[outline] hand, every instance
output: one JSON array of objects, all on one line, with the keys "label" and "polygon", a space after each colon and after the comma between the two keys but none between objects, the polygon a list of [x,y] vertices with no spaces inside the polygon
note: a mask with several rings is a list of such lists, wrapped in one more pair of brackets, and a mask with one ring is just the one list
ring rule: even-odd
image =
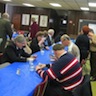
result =
[{"label": "hand", "polygon": [[59,59],[55,56],[53,57],[55,61]]},{"label": "hand", "polygon": [[86,60],[82,59],[81,63],[82,67],[86,62]]},{"label": "hand", "polygon": [[50,55],[50,58],[55,61],[59,59],[55,57],[57,56]]},{"label": "hand", "polygon": [[46,39],[44,36],[42,39],[43,43]]},{"label": "hand", "polygon": [[37,65],[35,69],[36,69],[37,72],[38,69],[42,69],[46,67],[46,65],[44,64],[41,64]]},{"label": "hand", "polygon": [[43,38],[39,41],[38,45],[41,46],[44,42],[45,40]]},{"label": "hand", "polygon": [[35,60],[35,57],[34,59],[31,55],[31,57],[27,58],[27,61],[31,61]]},{"label": "hand", "polygon": [[35,59],[37,58],[37,55],[35,55],[31,56]]},{"label": "hand", "polygon": [[46,64],[42,64],[40,62],[38,66],[42,69],[46,67]]},{"label": "hand", "polygon": [[35,68],[36,72],[39,68],[40,70],[41,68],[38,64]]},{"label": "hand", "polygon": [[44,47],[47,49],[45,50],[49,50],[49,47],[48,46]]}]

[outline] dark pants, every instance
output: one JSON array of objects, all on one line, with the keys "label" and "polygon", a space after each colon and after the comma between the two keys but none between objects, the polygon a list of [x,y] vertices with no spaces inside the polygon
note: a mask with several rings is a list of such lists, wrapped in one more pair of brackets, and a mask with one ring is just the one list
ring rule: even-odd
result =
[{"label": "dark pants", "polygon": [[81,85],[77,86],[73,91],[74,96],[92,96],[91,84],[90,81],[90,75],[85,75],[84,78],[84,80]]},{"label": "dark pants", "polygon": [[86,50],[81,50],[80,53],[80,62],[84,59],[85,60],[88,56],[89,52]]},{"label": "dark pants", "polygon": [[55,84],[48,82],[48,84],[44,94],[44,96],[73,96],[71,91],[67,91],[61,88],[62,87],[57,84]]},{"label": "dark pants", "polygon": [[7,38],[3,38],[1,37],[3,40],[0,45],[0,53],[3,53],[5,49],[6,41],[7,43]]},{"label": "dark pants", "polygon": [[91,52],[90,57],[90,61],[91,71],[90,75],[91,73],[91,76],[96,77],[96,52]]}]

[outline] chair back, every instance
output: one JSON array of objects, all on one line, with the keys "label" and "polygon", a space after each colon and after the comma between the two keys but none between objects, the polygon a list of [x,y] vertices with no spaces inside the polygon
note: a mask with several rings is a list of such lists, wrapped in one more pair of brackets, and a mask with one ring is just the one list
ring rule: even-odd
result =
[{"label": "chair back", "polygon": [[3,53],[0,53],[0,65],[2,63],[2,59]]},{"label": "chair back", "polygon": [[44,94],[48,81],[48,76],[46,76],[44,81],[42,82],[38,85],[37,86],[35,89],[34,95],[32,96],[44,96]]},{"label": "chair back", "polygon": [[3,40],[4,39],[0,38],[0,46],[1,44]]}]

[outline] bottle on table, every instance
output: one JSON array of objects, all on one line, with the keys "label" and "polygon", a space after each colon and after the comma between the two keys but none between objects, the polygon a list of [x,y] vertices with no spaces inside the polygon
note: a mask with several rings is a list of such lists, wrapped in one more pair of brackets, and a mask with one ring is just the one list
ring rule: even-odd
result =
[{"label": "bottle on table", "polygon": [[32,59],[31,61],[30,59],[29,64],[30,71],[35,71],[35,69]]}]

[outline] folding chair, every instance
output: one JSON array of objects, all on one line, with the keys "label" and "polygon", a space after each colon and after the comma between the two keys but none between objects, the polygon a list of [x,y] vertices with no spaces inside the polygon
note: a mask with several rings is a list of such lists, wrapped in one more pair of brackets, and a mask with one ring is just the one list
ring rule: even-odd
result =
[{"label": "folding chair", "polygon": [[0,64],[0,68],[3,68],[8,66],[9,65],[11,64],[9,62],[5,62],[5,63]]},{"label": "folding chair", "polygon": [[1,61],[3,54],[4,53],[0,53],[0,65],[2,62]]},{"label": "folding chair", "polygon": [[0,38],[0,46],[1,44],[3,40],[4,39]]},{"label": "folding chair", "polygon": [[43,96],[48,82],[48,76],[46,76],[44,81],[42,82],[38,85],[37,86],[36,88],[33,96]]}]

